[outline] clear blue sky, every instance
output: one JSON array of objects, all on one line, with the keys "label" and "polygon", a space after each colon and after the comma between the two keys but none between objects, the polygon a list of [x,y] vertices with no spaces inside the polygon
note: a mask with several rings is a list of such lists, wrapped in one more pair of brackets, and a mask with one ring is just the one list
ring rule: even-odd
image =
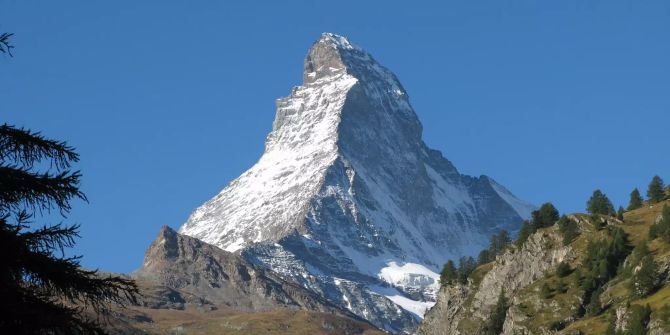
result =
[{"label": "clear blue sky", "polygon": [[563,211],[582,211],[590,192],[599,187],[618,205],[625,203],[633,186],[644,190],[654,173],[670,180],[669,130],[670,120],[670,1],[448,1],[430,2],[358,1],[300,2],[208,1],[72,1],[68,2],[0,0],[0,31],[14,32],[15,58],[0,57],[0,121],[33,129],[76,146],[81,155],[82,185],[91,203],[77,203],[68,222],[82,223],[82,237],[75,251],[84,255],[83,265],[114,271],[130,271],[140,266],[144,251],[163,224],[178,228],[193,209],[217,193],[230,181],[252,165],[260,155],[275,112],[274,101],[301,83],[302,60],[310,44],[324,31],[340,33],[365,48],[400,77],[424,126],[424,138],[431,147],[441,150],[464,174],[489,174],[520,197],[536,204],[551,200]]}]

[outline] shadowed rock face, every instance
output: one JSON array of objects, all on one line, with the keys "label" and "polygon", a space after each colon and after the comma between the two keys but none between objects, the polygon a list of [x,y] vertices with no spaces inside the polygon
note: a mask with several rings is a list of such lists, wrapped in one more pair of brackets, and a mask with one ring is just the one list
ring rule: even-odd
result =
[{"label": "shadowed rock face", "polygon": [[164,305],[172,308],[189,301],[197,303],[231,307],[237,310],[257,311],[278,308],[305,309],[315,311],[336,313],[351,316],[351,314],[329,303],[325,299],[294,284],[287,282],[268,270],[255,267],[239,256],[225,251],[191,237],[181,235],[164,225],[156,239],[146,252],[143,267],[133,274],[134,278],[139,279],[159,287],[152,290],[150,296],[156,296],[148,306],[159,308]]},{"label": "shadowed rock face", "polygon": [[325,32],[310,49],[304,63],[303,85],[294,88],[288,97],[278,99],[276,116],[260,160],[213,198],[194,211],[179,231],[232,252],[238,252],[255,264],[269,269],[313,292],[392,332],[412,331],[436,292],[439,268],[449,258],[474,254],[487,244],[489,236],[501,229],[516,230],[522,219],[528,216],[532,206],[519,200],[489,177],[472,177],[463,175],[438,151],[428,148],[422,139],[422,126],[410,104],[408,95],[395,75],[376,61],[371,55],[341,36]]}]

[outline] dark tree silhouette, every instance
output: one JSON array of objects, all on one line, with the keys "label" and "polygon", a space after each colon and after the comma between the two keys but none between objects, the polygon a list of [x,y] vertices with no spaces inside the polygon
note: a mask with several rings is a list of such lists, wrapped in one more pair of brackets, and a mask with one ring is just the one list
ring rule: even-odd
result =
[{"label": "dark tree silhouette", "polygon": [[652,180],[648,187],[647,196],[651,203],[657,203],[661,201],[665,198],[664,184],[662,179],[657,175],[652,178]]},{"label": "dark tree silhouette", "polygon": [[630,199],[628,207],[628,210],[633,210],[642,207],[643,203],[643,200],[638,189],[636,187],[630,194]]},{"label": "dark tree silhouette", "polygon": [[440,275],[440,281],[441,285],[446,286],[450,285],[457,279],[458,273],[454,263],[452,260],[448,260],[443,267],[443,268]]},{"label": "dark tree silhouette", "polygon": [[532,223],[535,231],[537,229],[551,226],[559,220],[559,213],[552,203],[547,203],[543,204],[538,210],[532,212]]},{"label": "dark tree silhouette", "polygon": [[484,327],[484,335],[497,335],[502,332],[504,323],[509,306],[509,302],[505,294],[504,290],[501,290],[496,304],[492,311],[490,316]]},{"label": "dark tree silhouette", "polygon": [[611,202],[607,196],[600,190],[595,190],[590,198],[587,203],[587,211],[592,214],[611,215],[615,214],[614,208]]},{"label": "dark tree silhouette", "polygon": [[0,128],[0,249],[0,334],[105,334],[99,315],[103,314],[110,303],[122,304],[135,301],[138,290],[133,281],[119,277],[103,275],[96,270],[83,269],[80,265],[80,256],[66,257],[64,250],[73,246],[78,235],[78,225],[71,226],[42,224],[38,226],[36,220],[46,220],[46,215],[52,213],[65,218],[71,209],[71,201],[77,199],[87,200],[79,188],[81,172],[70,170],[71,163],[79,161],[78,153],[64,142],[48,139],[37,133],[4,124]]}]

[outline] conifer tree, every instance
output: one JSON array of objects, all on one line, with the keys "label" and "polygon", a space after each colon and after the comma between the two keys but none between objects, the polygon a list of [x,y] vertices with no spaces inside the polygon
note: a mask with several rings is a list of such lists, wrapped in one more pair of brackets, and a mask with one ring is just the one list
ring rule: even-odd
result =
[{"label": "conifer tree", "polygon": [[484,328],[484,335],[498,335],[502,332],[504,323],[509,305],[508,300],[503,289],[500,293],[497,301],[495,306],[492,311],[489,319]]},{"label": "conifer tree", "polygon": [[602,293],[602,287],[599,287],[591,294],[589,302],[587,306],[586,307],[586,311],[587,315],[592,316],[599,315],[602,310],[601,302],[600,300]]},{"label": "conifer tree", "polygon": [[452,284],[454,280],[456,280],[458,276],[457,274],[457,270],[453,261],[452,260],[448,260],[443,267],[443,268],[440,275],[440,281],[441,285],[446,286]]},{"label": "conifer tree", "polygon": [[651,313],[651,309],[649,305],[642,306],[636,305],[631,306],[632,311],[627,323],[627,328],[626,335],[643,335],[647,334],[648,328],[648,324],[650,320]]},{"label": "conifer tree", "polygon": [[73,246],[78,235],[78,225],[71,226],[39,224],[35,221],[45,220],[44,214],[53,212],[64,217],[70,212],[72,199],[87,199],[79,188],[81,173],[70,169],[71,164],[79,160],[78,154],[66,143],[45,138],[39,134],[4,124],[0,128],[0,248],[0,298],[0,334],[104,334],[104,330],[97,320],[87,316],[89,311],[99,314],[104,311],[108,303],[122,303],[135,300],[137,288],[132,280],[100,274],[96,271],[80,268],[80,257],[65,257],[63,251]]},{"label": "conifer tree", "polygon": [[549,285],[545,282],[541,287],[541,294],[542,298],[547,299],[551,298],[552,296],[552,291]]},{"label": "conifer tree", "polygon": [[649,199],[650,203],[657,203],[665,199],[665,193],[664,189],[663,180],[657,175],[652,178],[652,180],[648,187],[647,196]]},{"label": "conifer tree", "polygon": [[659,276],[657,272],[657,268],[658,266],[654,260],[652,255],[647,255],[642,257],[638,268],[631,280],[631,288],[635,296],[640,297],[644,297],[653,292],[656,288]]},{"label": "conifer tree", "polygon": [[532,217],[533,228],[536,230],[542,228],[551,226],[557,222],[559,218],[559,213],[557,209],[549,202],[544,204],[537,210],[531,213]]},{"label": "conifer tree", "polygon": [[459,260],[459,265],[457,270],[458,278],[459,282],[463,284],[467,283],[467,280],[470,275],[475,269],[477,265],[476,261],[471,257],[462,256]]},{"label": "conifer tree", "polygon": [[636,187],[630,194],[630,199],[628,207],[628,210],[632,210],[640,208],[643,204],[643,200],[638,189]]},{"label": "conifer tree", "polygon": [[531,224],[528,220],[524,220],[521,225],[517,238],[514,243],[519,248],[523,247],[522,246],[531,234],[533,233]]},{"label": "conifer tree", "polygon": [[610,215],[614,215],[614,208],[611,202],[608,198],[600,189],[594,191],[591,197],[587,203],[587,211],[592,214]]},{"label": "conifer tree", "polygon": [[483,249],[485,250],[480,251],[477,262],[479,266],[480,265],[485,264],[490,262],[494,260],[494,257],[491,256],[491,254],[488,249]]},{"label": "conifer tree", "polygon": [[567,216],[563,215],[559,220],[557,224],[561,233],[563,237],[563,241],[564,245],[571,243],[579,234],[579,229],[577,223],[567,217]]},{"label": "conifer tree", "polygon": [[561,262],[557,267],[556,271],[557,275],[561,278],[565,277],[571,274],[572,270],[569,264],[565,262]]}]

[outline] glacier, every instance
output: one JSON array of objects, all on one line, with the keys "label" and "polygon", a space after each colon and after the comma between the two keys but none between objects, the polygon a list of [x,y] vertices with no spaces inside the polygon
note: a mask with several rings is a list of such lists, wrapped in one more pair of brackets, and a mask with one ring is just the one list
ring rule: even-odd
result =
[{"label": "glacier", "polygon": [[268,268],[362,317],[381,328],[394,333],[413,332],[426,309],[434,303],[441,265],[448,259],[466,255],[474,255],[487,245],[490,235],[504,229],[514,232],[534,208],[488,176],[473,177],[461,174],[440,152],[429,148],[422,140],[422,126],[410,103],[408,94],[394,74],[375,60],[371,55],[342,36],[325,32],[310,48],[304,63],[303,84],[292,89],[290,96],[276,100],[277,109],[271,132],[266,139],[264,152],[257,163],[229,184],[216,196],[195,210],[179,232],[239,254],[253,263]]}]

